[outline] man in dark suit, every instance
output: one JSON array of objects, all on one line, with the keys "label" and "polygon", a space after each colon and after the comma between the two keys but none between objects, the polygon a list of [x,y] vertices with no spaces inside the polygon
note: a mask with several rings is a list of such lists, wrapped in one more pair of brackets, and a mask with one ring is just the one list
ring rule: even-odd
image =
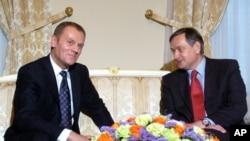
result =
[{"label": "man in dark suit", "polygon": [[[188,28],[181,28],[171,35],[169,40],[172,53],[179,69],[176,70],[162,77],[160,108],[160,114],[172,114],[172,118],[190,123],[206,130],[218,136],[221,141],[229,141],[229,129],[231,125],[244,124],[243,118],[247,111],[246,92],[246,88],[240,73],[238,62],[232,59],[211,59],[203,55],[204,53],[204,43],[201,35],[193,28],[186,27]],[[204,105],[205,109],[203,118],[194,120],[194,113],[190,89],[191,80],[190,76],[192,70],[198,70],[198,77],[203,93],[203,102],[199,104],[199,106]]]},{"label": "man in dark suit", "polygon": [[[81,53],[85,40],[86,34],[84,29],[76,23],[72,22],[61,22],[56,28],[51,38],[51,53],[47,56],[25,65],[19,69],[16,84],[16,89],[13,102],[14,110],[14,117],[12,125],[7,130],[4,137],[6,141],[88,141],[91,137],[87,135],[81,135],[80,132],[78,123],[80,111],[81,112],[91,117],[95,124],[99,127],[106,125],[107,126],[111,126],[114,122],[108,110],[102,100],[99,96],[90,79],[88,69],[85,65],[80,64],[76,62]],[[70,108],[71,110],[70,128],[66,128],[60,124],[62,120],[60,106],[59,93],[59,89],[62,78],[60,73],[63,69],[68,75],[67,79],[68,87],[70,92],[71,104]]]}]

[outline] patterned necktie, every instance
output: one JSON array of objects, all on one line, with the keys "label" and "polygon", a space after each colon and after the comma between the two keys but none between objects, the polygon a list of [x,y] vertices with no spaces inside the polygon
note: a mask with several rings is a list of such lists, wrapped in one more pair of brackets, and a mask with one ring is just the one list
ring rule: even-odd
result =
[{"label": "patterned necktie", "polygon": [[194,121],[197,121],[203,119],[205,117],[205,113],[204,102],[202,88],[200,83],[196,76],[198,72],[195,70],[193,70],[191,74],[191,95],[193,111],[194,117]]},{"label": "patterned necktie", "polygon": [[61,113],[61,117],[62,119],[60,125],[61,126],[65,128],[69,128],[70,129],[72,128],[71,117],[71,110],[70,97],[70,93],[67,81],[67,72],[65,71],[61,71],[60,74],[62,77],[62,79],[59,92],[60,107]]}]

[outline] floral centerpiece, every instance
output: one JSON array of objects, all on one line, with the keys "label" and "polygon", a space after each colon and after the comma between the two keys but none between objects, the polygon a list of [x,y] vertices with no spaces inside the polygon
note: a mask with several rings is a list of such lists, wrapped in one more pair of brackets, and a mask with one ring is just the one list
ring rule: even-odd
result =
[{"label": "floral centerpiece", "polygon": [[101,132],[99,135],[93,137],[90,141],[219,141],[219,139],[215,136],[207,134],[203,129],[195,126],[192,126],[181,121],[179,121],[169,118],[172,116],[168,115],[167,116],[161,115],[153,116],[149,114],[143,114],[136,117],[132,117],[124,121],[117,122],[110,126],[104,126],[100,128]]}]

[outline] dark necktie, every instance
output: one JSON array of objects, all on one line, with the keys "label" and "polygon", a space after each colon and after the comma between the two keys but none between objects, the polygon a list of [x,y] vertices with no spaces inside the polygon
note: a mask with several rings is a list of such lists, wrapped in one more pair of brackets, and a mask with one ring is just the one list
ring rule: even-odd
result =
[{"label": "dark necktie", "polygon": [[192,104],[194,117],[194,121],[197,121],[203,119],[205,116],[205,114],[204,101],[202,88],[200,83],[196,76],[198,72],[195,70],[193,70],[191,74],[191,92]]},{"label": "dark necktie", "polygon": [[62,77],[62,79],[59,92],[60,107],[61,113],[61,117],[62,119],[60,125],[61,126],[65,128],[69,128],[70,129],[72,128],[71,117],[71,110],[70,97],[70,93],[67,81],[67,72],[65,71],[61,71],[60,74]]}]

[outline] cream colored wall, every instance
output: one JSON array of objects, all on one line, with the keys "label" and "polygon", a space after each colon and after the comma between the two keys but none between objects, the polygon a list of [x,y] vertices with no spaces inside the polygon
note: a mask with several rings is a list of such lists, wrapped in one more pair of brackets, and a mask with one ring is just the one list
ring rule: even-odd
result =
[{"label": "cream colored wall", "polygon": [[162,15],[166,15],[166,0],[94,0],[52,0],[52,13],[55,14],[63,11],[66,7],[70,6],[74,9],[73,14],[71,17],[64,19],[67,20],[74,21],[80,23],[85,29],[87,33],[87,36],[83,52],[78,61],[85,64],[91,69],[100,69],[114,66],[123,69],[133,69],[158,70],[163,65],[164,59],[165,27],[153,21],[146,19],[144,15],[147,9],[151,9],[158,14]]}]

